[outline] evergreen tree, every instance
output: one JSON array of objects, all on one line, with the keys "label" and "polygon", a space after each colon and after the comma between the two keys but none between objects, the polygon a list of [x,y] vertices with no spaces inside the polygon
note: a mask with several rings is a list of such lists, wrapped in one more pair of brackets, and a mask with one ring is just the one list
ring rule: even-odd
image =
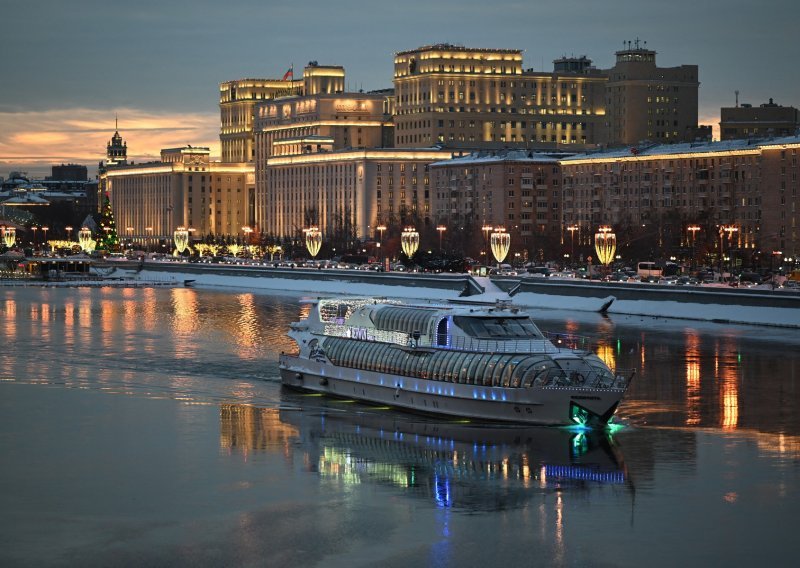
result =
[{"label": "evergreen tree", "polygon": [[119,239],[117,233],[113,214],[108,193],[104,195],[103,207],[100,215],[99,230],[97,236],[97,248],[111,252],[115,252],[119,250]]}]

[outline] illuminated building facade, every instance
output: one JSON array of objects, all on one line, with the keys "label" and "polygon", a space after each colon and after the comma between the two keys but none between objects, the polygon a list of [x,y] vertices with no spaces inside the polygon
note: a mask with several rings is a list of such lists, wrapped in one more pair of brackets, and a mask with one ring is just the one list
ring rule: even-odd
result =
[{"label": "illuminated building facade", "polygon": [[428,165],[450,155],[436,150],[373,148],[271,157],[264,171],[266,175],[257,184],[257,223],[265,232],[279,236],[295,236],[311,225],[317,225],[324,235],[350,230],[358,239],[374,238],[377,225],[392,223],[430,223],[432,198]]},{"label": "illuminated building facade", "polygon": [[558,159],[570,155],[561,153],[535,153],[524,150],[507,150],[509,151],[476,153],[436,163],[431,166],[434,183],[435,222],[451,226],[471,226],[480,230],[482,226],[503,227],[510,233],[513,246],[543,245],[537,239],[560,239],[561,170]]},{"label": "illuminated building facade", "polygon": [[340,93],[336,94],[319,94],[297,97],[287,97],[259,105],[256,112],[255,135],[258,139],[258,162],[262,163],[271,157],[313,153],[349,148],[372,148],[392,146],[391,117],[384,114],[385,96],[360,93]]},{"label": "illuminated building facade", "polygon": [[773,250],[796,256],[800,251],[798,224],[800,220],[800,200],[797,195],[798,187],[800,137],[795,136],[752,144],[745,140],[708,143],[659,145],[640,149],[632,148],[577,155],[560,160],[562,180],[562,220],[565,225],[577,225],[585,236],[599,225],[636,226],[658,226],[664,222],[701,224],[706,232],[716,233],[722,225],[736,226],[736,232],[731,235],[733,247],[749,255],[760,251],[768,256]]},{"label": "illuminated building facade", "polygon": [[396,146],[401,147],[418,147],[439,144],[454,148],[556,147],[562,145],[594,144],[605,141],[604,128],[606,76],[593,67],[587,58],[566,58],[555,61],[554,71],[550,73],[522,69],[522,51],[511,49],[477,49],[447,44],[437,44],[395,54],[394,66]]},{"label": "illuminated building facade", "polygon": [[800,127],[800,111],[793,107],[785,107],[774,103],[772,98],[768,102],[757,107],[747,104],[721,108],[720,136],[722,140],[776,136],[782,137],[794,135]]},{"label": "illuminated building facade", "polygon": [[697,66],[687,65],[674,68],[656,67],[654,51],[640,48],[638,42],[617,53],[617,63],[611,70],[597,70],[587,57],[565,57],[554,61],[552,73],[522,68],[522,51],[510,49],[477,49],[447,44],[434,45],[397,53],[394,63],[396,146],[415,147],[438,144],[453,148],[496,149],[512,147],[537,148],[574,147],[603,144],[629,144],[646,139],[669,142],[694,139],[697,125]]},{"label": "illuminated building facade", "polygon": [[198,236],[207,234],[224,235],[241,235],[243,226],[253,225],[254,219],[253,164],[228,164],[209,161],[209,148],[187,147],[161,150],[161,161],[114,167],[103,173],[110,195],[120,239],[147,240],[171,239],[173,231],[179,226],[187,227]]},{"label": "illuminated building facade", "polygon": [[312,61],[304,69],[302,79],[294,80],[293,69],[288,71],[284,79],[244,79],[220,83],[220,104],[221,126],[220,134],[222,161],[226,163],[254,162],[255,154],[253,131],[255,119],[255,108],[260,102],[288,96],[343,92],[345,73],[344,68],[339,66],[321,66]]}]

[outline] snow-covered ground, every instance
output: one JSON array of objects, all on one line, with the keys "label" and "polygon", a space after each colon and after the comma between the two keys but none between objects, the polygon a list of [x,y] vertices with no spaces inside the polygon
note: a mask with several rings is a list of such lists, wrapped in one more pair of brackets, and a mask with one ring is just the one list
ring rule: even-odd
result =
[{"label": "snow-covered ground", "polygon": [[613,299],[608,310],[609,314],[620,314],[787,327],[800,327],[800,309],[757,306],[732,305],[731,295],[726,295],[725,303],[680,302],[665,300],[619,300],[612,297],[600,298],[521,292],[512,297],[498,287],[488,277],[473,277],[486,291],[482,294],[461,298],[459,289],[450,290],[441,288],[365,283],[343,280],[307,280],[284,278],[236,276],[207,273],[166,273],[155,270],[144,270],[135,276],[144,280],[156,280],[170,278],[180,281],[187,279],[194,280],[196,285],[206,287],[218,287],[319,295],[334,295],[339,294],[447,301],[493,303],[499,300],[512,300],[515,305],[526,308],[577,311],[599,311],[602,305]]}]

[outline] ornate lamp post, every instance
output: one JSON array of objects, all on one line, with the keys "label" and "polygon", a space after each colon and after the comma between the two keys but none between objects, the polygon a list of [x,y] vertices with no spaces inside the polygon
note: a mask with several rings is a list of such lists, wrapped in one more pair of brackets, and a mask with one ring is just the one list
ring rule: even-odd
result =
[{"label": "ornate lamp post", "polygon": [[250,242],[250,238],[253,231],[252,227],[247,226],[243,226],[241,229],[245,235],[245,240],[248,245]]},{"label": "ornate lamp post", "polygon": [[616,250],[616,236],[611,227],[605,226],[601,226],[595,236],[595,249],[597,253],[598,259],[602,265],[607,266],[613,261]]},{"label": "ornate lamp post", "polygon": [[690,237],[691,245],[691,249],[690,270],[694,269],[696,252],[695,246],[696,242],[696,233],[701,230],[701,227],[697,225],[691,225],[687,227],[687,230],[691,236]]},{"label": "ornate lamp post", "polygon": [[738,231],[738,227],[734,225],[721,225],[719,230],[720,232],[720,256],[719,263],[720,279],[722,279],[723,267],[724,245],[724,241],[725,233],[727,233],[729,241],[732,234]]},{"label": "ornate lamp post", "polygon": [[177,227],[173,234],[173,239],[175,244],[175,248],[178,254],[182,254],[186,249],[188,245],[188,240],[189,232],[185,227],[181,226],[182,227]]},{"label": "ornate lamp post", "polygon": [[153,228],[154,227],[150,226],[149,227],[145,227],[145,230],[147,234],[146,247],[149,253],[152,242],[151,241],[153,233]]},{"label": "ornate lamp post", "polygon": [[71,232],[73,231],[73,227],[71,226],[67,226],[66,225],[65,230],[67,233],[67,240],[71,240]]},{"label": "ornate lamp post", "polygon": [[494,257],[499,266],[505,259],[510,249],[510,234],[502,227],[497,227],[491,235],[491,249]]},{"label": "ornate lamp post", "polygon": [[401,234],[401,245],[403,251],[410,260],[419,248],[419,233],[412,227],[406,227]]},{"label": "ornate lamp post", "polygon": [[312,258],[315,258],[321,249],[322,239],[321,231],[315,225],[303,231],[305,232],[305,244],[308,251]]},{"label": "ornate lamp post", "polygon": [[486,258],[486,262],[488,265],[488,255],[489,239],[489,235],[494,229],[494,227],[487,224],[484,224],[481,229],[484,235],[484,250],[483,252]]},{"label": "ornate lamp post", "polygon": [[39,228],[36,226],[32,226],[31,228],[33,232],[33,246],[35,249],[37,242],[37,232]]},{"label": "ornate lamp post", "polygon": [[3,227],[2,232],[3,239],[6,247],[11,248],[15,245],[16,237],[16,229],[13,227]]},{"label": "ornate lamp post", "polygon": [[379,233],[380,235],[378,244],[378,248],[381,249],[381,259],[383,256],[382,247],[383,247],[382,243],[383,239],[383,233],[387,228],[385,225],[381,224],[376,227],[376,229]]},{"label": "ornate lamp post", "polygon": [[442,249],[442,238],[443,234],[447,229],[447,227],[443,225],[439,225],[435,228],[439,233],[439,251],[441,255]]},{"label": "ornate lamp post", "polygon": [[81,248],[84,252],[89,253],[94,250],[96,245],[89,227],[83,226],[80,230],[78,234],[79,244]]},{"label": "ornate lamp post", "polygon": [[575,231],[579,230],[578,226],[573,224],[567,227],[567,231],[569,231],[571,238],[571,246],[570,255],[571,261],[574,265],[574,235]]}]

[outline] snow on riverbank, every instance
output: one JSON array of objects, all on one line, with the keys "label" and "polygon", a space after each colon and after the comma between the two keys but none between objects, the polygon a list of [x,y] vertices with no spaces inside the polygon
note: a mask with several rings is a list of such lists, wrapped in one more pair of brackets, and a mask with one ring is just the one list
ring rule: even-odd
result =
[{"label": "snow on riverbank", "polygon": [[[487,277],[473,277],[486,290],[483,294],[461,297],[461,290],[405,285],[377,284],[350,281],[344,278],[340,280],[319,280],[230,275],[210,273],[166,273],[158,271],[144,270],[136,276],[144,280],[155,280],[167,277],[180,281],[193,279],[198,286],[233,288],[319,295],[334,295],[339,294],[444,301],[494,303],[498,300],[512,300],[514,305],[525,308],[596,312],[614,296],[603,298],[521,292],[512,297],[498,287]],[[607,311],[611,314],[636,315],[694,320],[788,327],[800,327],[800,309],[693,302],[681,302],[666,300],[614,300]]]}]

